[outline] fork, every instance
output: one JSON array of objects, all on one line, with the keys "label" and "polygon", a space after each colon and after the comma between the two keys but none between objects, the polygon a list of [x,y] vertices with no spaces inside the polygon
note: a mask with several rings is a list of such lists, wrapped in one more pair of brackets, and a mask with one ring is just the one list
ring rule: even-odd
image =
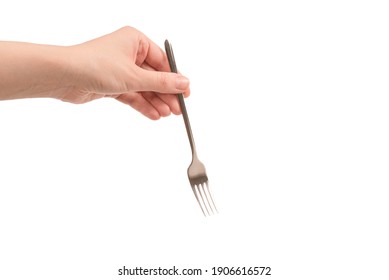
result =
[{"label": "fork", "polygon": [[[184,100],[183,93],[178,94],[178,98],[184,121],[190,145],[192,152],[192,161],[189,167],[187,172],[191,187],[193,191],[197,201],[199,204],[204,216],[209,216],[218,212],[211,194],[208,182],[208,178],[206,172],[205,166],[198,158],[194,140]],[[165,40],[165,48],[171,71],[172,72],[177,73],[177,69],[175,61],[172,47],[168,40]]]}]

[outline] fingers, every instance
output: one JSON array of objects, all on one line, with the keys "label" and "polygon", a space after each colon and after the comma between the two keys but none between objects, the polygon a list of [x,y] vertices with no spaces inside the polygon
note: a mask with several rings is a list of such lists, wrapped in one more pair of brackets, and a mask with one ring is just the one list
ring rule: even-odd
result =
[{"label": "fingers", "polygon": [[[142,93],[128,93],[119,95],[116,99],[130,106],[152,120],[157,120],[163,117],[169,116],[172,112],[175,114],[180,114],[176,112],[179,108],[178,103],[172,106],[172,102],[166,102],[162,99],[158,97],[155,93],[149,92]],[[175,97],[174,95],[170,97]]]},{"label": "fingers", "polygon": [[167,103],[166,103],[161,99],[154,93],[150,92],[145,92],[141,94],[145,100],[146,99],[154,108],[159,113],[160,117],[165,117],[170,115],[171,113],[171,109]]},{"label": "fingers", "polygon": [[165,53],[161,48],[146,36],[143,34],[142,39],[141,37],[139,46],[143,46],[143,50],[147,45],[147,53],[145,56],[144,61],[155,70],[160,71],[169,72],[170,70],[169,62]]},{"label": "fingers", "polygon": [[176,94],[183,93],[186,98],[190,93],[189,84],[189,80],[181,74],[171,73],[167,57],[164,51],[142,33],[134,29],[129,28],[125,29],[137,35],[132,37],[136,40],[136,52],[132,54],[135,63],[131,66],[130,74],[128,78],[123,78],[126,89],[124,94],[120,94],[116,99],[124,103],[129,105],[150,119],[155,120],[169,115],[172,113],[177,115],[181,113],[180,108]]},{"label": "fingers", "polygon": [[136,91],[151,91],[161,93],[166,93],[175,94],[189,91],[189,80],[185,77],[180,74],[173,73],[167,72],[154,71],[146,70],[138,67],[137,76],[137,86]]},{"label": "fingers", "polygon": [[144,71],[139,71],[139,81],[142,88],[136,89],[140,91],[151,91],[163,93],[184,93],[185,96],[189,96],[189,80],[180,74],[171,73],[169,63],[165,52],[157,45],[141,32],[138,47],[138,54],[136,60],[136,64],[141,67]]},{"label": "fingers", "polygon": [[[149,71],[156,71],[155,69],[146,63],[144,63],[140,65],[141,68],[146,70]],[[179,93],[183,93],[184,95],[184,97],[189,97],[190,93],[190,87],[188,86],[186,90],[180,91],[179,92]],[[167,99],[171,99],[176,100],[176,97],[172,97],[170,98],[166,98],[163,100]],[[181,75],[181,73],[178,73],[178,75]],[[160,95],[162,96],[159,97],[163,96],[165,95]],[[166,96],[170,96],[168,95],[166,95]],[[177,104],[178,106],[178,103]]]},{"label": "fingers", "polygon": [[146,99],[139,95],[140,96],[134,96],[130,94],[123,94],[119,96],[116,99],[124,103],[125,104],[129,105],[136,110],[152,120],[157,120],[161,117],[159,113]]},{"label": "fingers", "polygon": [[170,109],[173,114],[177,115],[181,114],[181,111],[177,96],[175,95],[169,95],[163,94],[165,95],[160,94],[162,95],[158,95],[158,96],[164,103],[168,105]]},{"label": "fingers", "polygon": [[[161,91],[165,91],[159,88],[159,92],[155,92],[155,88],[151,87],[139,87],[143,89],[138,92],[126,93],[118,96],[117,100],[129,105],[143,114],[153,120],[157,120],[161,117],[166,117],[172,113],[176,115],[181,114],[181,110],[179,104],[177,96],[174,94],[170,94],[158,93]],[[147,74],[152,73],[165,73],[156,71],[150,66],[148,64],[144,63],[141,67]],[[190,93],[189,88],[183,92],[185,96],[189,96]],[[169,86],[165,86],[167,92],[168,90]],[[173,73],[167,73],[165,74],[169,74],[178,75]],[[154,91],[144,89],[154,89]],[[143,79],[143,84],[145,81]]]}]

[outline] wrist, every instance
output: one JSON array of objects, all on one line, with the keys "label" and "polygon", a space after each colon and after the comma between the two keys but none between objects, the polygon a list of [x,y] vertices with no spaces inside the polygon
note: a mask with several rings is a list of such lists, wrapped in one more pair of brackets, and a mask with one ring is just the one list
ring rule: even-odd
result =
[{"label": "wrist", "polygon": [[77,67],[77,62],[75,58],[71,47],[57,46],[42,46],[41,55],[39,59],[41,62],[41,71],[38,70],[39,76],[36,87],[35,97],[46,97],[58,99],[62,99],[62,96],[73,89],[77,87],[77,82],[79,78]]}]

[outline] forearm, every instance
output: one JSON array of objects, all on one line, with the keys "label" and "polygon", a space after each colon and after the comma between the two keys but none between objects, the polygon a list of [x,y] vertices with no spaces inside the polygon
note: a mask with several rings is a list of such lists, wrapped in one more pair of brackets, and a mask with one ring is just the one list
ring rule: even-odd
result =
[{"label": "forearm", "polygon": [[68,53],[70,48],[64,47],[15,42],[0,42],[0,100],[39,97],[52,97],[57,98],[58,92],[72,86],[74,82],[74,69],[72,69],[72,61]]}]

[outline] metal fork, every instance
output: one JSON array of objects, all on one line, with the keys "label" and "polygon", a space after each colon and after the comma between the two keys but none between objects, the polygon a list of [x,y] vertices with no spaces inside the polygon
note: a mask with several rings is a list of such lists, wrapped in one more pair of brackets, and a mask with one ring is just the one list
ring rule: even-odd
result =
[{"label": "metal fork", "polygon": [[[178,94],[178,98],[182,113],[184,121],[192,152],[192,161],[188,169],[188,175],[191,187],[204,215],[205,216],[209,216],[218,212],[211,194],[208,183],[208,179],[204,165],[198,158],[193,136],[187,112],[184,100],[183,93]],[[171,70],[171,72],[177,73],[177,69],[175,61],[172,47],[168,40],[165,40],[165,48]]]}]

